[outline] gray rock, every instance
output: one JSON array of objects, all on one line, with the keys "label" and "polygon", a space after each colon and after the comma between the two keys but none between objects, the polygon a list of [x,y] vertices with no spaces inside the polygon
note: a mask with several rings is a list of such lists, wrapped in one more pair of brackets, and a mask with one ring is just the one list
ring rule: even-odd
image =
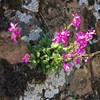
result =
[{"label": "gray rock", "polygon": [[79,0],[80,5],[84,4],[87,5],[88,5],[88,0]]},{"label": "gray rock", "polygon": [[100,9],[100,4],[95,3],[94,6],[95,12],[93,13],[95,17],[97,20],[100,19],[100,14],[98,12]]},{"label": "gray rock", "polygon": [[23,36],[21,39],[26,42],[29,42],[31,40],[35,41],[36,40],[40,37],[40,32],[42,32],[42,30],[39,26],[36,30],[32,29],[34,30],[31,30],[29,36]]},{"label": "gray rock", "polygon": [[26,13],[22,13],[19,11],[16,12],[16,17],[18,17],[20,21],[26,23],[26,24],[30,22],[30,19],[32,19],[32,16],[30,15],[26,15]]},{"label": "gray rock", "polygon": [[34,12],[38,12],[39,4],[39,0],[31,0],[30,4],[29,2],[28,4],[27,0],[25,0],[27,3],[27,5],[22,5],[22,8],[24,8],[30,11]]},{"label": "gray rock", "polygon": [[[65,74],[63,70],[63,69],[59,72],[59,76],[58,74],[59,77],[58,77],[54,75],[52,75],[52,74],[48,76],[45,82],[41,84],[35,84],[37,85],[33,84],[35,83],[28,85],[28,88],[30,88],[30,90],[26,91],[25,94],[24,100],[41,100],[42,96],[43,95],[39,95],[44,93],[42,93],[43,91],[41,90],[45,89],[45,98],[49,98],[48,99],[49,100],[50,97],[51,99],[54,95],[58,94],[60,90],[59,91],[59,87],[63,87],[63,85],[64,85],[66,81],[65,80]],[[33,88],[34,86],[34,90],[31,90],[32,87]],[[22,100],[22,98],[19,99]]]}]

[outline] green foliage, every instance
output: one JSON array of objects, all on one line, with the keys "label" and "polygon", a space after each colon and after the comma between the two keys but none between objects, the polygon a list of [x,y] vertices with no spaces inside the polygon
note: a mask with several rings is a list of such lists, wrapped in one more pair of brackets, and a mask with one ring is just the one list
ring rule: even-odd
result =
[{"label": "green foliage", "polygon": [[51,72],[57,71],[60,67],[62,68],[61,62],[63,61],[61,54],[62,50],[60,49],[62,49],[60,45],[56,43],[57,44],[53,44],[52,41],[52,40],[49,36],[49,34],[45,34],[41,36],[38,43],[37,44],[33,46],[31,43],[29,46],[29,50],[31,51],[30,53],[30,57],[29,62],[31,63],[32,67],[33,68],[37,70],[37,72],[41,73],[42,72],[44,74],[49,74]]}]

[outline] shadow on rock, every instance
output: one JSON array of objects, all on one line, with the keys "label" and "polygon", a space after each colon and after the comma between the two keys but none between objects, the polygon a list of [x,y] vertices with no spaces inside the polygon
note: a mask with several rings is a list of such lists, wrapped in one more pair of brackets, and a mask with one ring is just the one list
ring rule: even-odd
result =
[{"label": "shadow on rock", "polygon": [[41,81],[45,80],[46,76],[45,78],[45,74],[43,78],[41,75],[42,74],[36,74],[36,72],[32,69],[31,69],[25,64],[20,63],[16,64],[11,64],[6,61],[7,60],[1,59],[0,62],[0,100],[15,100],[16,97],[17,99],[21,96],[19,95],[24,96],[24,91],[27,90],[27,83],[29,82],[31,83],[33,79],[33,77],[36,81],[40,80],[38,81],[42,80]]}]

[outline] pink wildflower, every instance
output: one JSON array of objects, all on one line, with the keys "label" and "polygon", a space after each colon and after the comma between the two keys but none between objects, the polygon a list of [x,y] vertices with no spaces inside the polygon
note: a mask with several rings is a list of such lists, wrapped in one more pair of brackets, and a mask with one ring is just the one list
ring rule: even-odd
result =
[{"label": "pink wildflower", "polygon": [[61,43],[65,46],[68,44],[66,43],[69,35],[71,35],[68,33],[71,33],[67,30],[60,32],[57,33],[55,38],[53,40],[54,43],[58,43],[57,42]]},{"label": "pink wildflower", "polygon": [[17,24],[15,24],[11,22],[10,25],[12,27],[8,28],[9,33],[10,32],[12,32],[11,39],[15,42],[17,42],[16,39],[20,34],[20,30],[17,28]]},{"label": "pink wildflower", "polygon": [[76,65],[80,63],[78,62],[82,59],[80,58],[79,57],[75,59],[75,63]]},{"label": "pink wildflower", "polygon": [[70,58],[73,58],[75,53],[74,52],[73,50],[72,52],[71,52],[68,54]]},{"label": "pink wildflower", "polygon": [[96,35],[96,34],[95,30],[88,30],[85,34],[85,36],[87,40],[88,41],[92,39],[94,37],[91,35]]},{"label": "pink wildflower", "polygon": [[11,39],[15,42],[17,42],[16,37],[17,36],[13,33],[12,32]]},{"label": "pink wildflower", "polygon": [[66,54],[62,54],[62,56],[64,59],[68,56]]},{"label": "pink wildflower", "polygon": [[8,31],[12,32],[17,29],[16,28],[16,26],[18,25],[11,22],[10,25],[12,27],[8,28]]},{"label": "pink wildflower", "polygon": [[92,39],[94,37],[92,35],[87,32],[86,31],[85,36],[87,40],[88,41]]},{"label": "pink wildflower", "polygon": [[94,30],[88,30],[89,34],[96,35],[96,31]]},{"label": "pink wildflower", "polygon": [[27,63],[29,58],[30,57],[28,53],[26,54],[25,54],[21,61],[22,62],[23,62]]},{"label": "pink wildflower", "polygon": [[76,13],[77,14],[73,14],[71,15],[75,18],[72,20],[72,25],[76,27],[76,28],[80,28],[81,19],[79,15]]},{"label": "pink wildflower", "polygon": [[85,49],[81,48],[76,48],[76,52],[79,56],[80,55],[85,53]]},{"label": "pink wildflower", "polygon": [[70,64],[72,63],[66,63],[68,64],[64,63],[63,64],[64,71],[65,71],[69,70],[72,65]]},{"label": "pink wildflower", "polygon": [[87,43],[86,36],[83,32],[78,32],[80,33],[76,33],[76,43],[80,46],[78,47],[82,48],[86,47]]}]

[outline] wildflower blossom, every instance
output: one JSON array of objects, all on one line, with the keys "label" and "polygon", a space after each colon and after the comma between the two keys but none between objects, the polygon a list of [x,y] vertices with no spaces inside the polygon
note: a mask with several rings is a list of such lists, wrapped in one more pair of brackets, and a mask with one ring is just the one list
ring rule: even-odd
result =
[{"label": "wildflower blossom", "polygon": [[62,54],[62,56],[64,59],[68,56],[66,54]]},{"label": "wildflower blossom", "polygon": [[72,20],[72,25],[76,27],[76,28],[80,28],[81,18],[78,14],[73,14],[71,15],[75,18]]},{"label": "wildflower blossom", "polygon": [[76,53],[79,55],[81,55],[85,53],[85,49],[81,48],[76,48]]},{"label": "wildflower blossom", "polygon": [[92,30],[88,30],[88,33],[92,35],[96,35],[96,31],[91,29]]},{"label": "wildflower blossom", "polygon": [[75,53],[74,51],[71,52],[67,55],[71,58],[73,58]]},{"label": "wildflower blossom", "polygon": [[89,41],[94,37],[92,35],[87,32],[86,31],[85,36],[87,40],[88,41]]},{"label": "wildflower blossom", "polygon": [[58,43],[57,42],[61,43],[65,46],[68,44],[66,43],[69,35],[71,35],[68,33],[71,33],[67,30],[66,30],[62,32],[59,32],[57,33],[55,38],[53,40],[54,43]]},{"label": "wildflower blossom", "polygon": [[16,37],[17,36],[13,33],[12,32],[11,39],[15,42],[17,42]]},{"label": "wildflower blossom", "polygon": [[80,33],[76,33],[76,42],[79,46],[79,48],[83,48],[86,47],[87,43],[86,36],[83,32],[78,32]]},{"label": "wildflower blossom", "polygon": [[11,39],[15,42],[17,42],[16,38],[20,35],[20,31],[17,27],[18,24],[15,24],[11,22],[10,25],[12,27],[8,28],[9,33],[10,32],[12,32]]},{"label": "wildflower blossom", "polygon": [[86,33],[80,32],[76,33],[76,42],[78,46],[76,49],[76,53],[79,55],[83,54],[85,51],[85,49],[84,49],[86,46],[88,41],[89,41],[94,37],[91,35],[96,34],[94,29],[93,31],[91,30],[88,31]]},{"label": "wildflower blossom", "polygon": [[17,24],[13,24],[11,21],[10,26],[12,27],[8,28],[8,31],[13,32],[15,29],[16,31],[16,28]]},{"label": "wildflower blossom", "polygon": [[29,58],[30,57],[28,53],[26,54],[25,54],[21,61],[22,62],[23,62],[27,63]]},{"label": "wildflower blossom", "polygon": [[88,30],[85,34],[85,36],[88,42],[89,41],[94,37],[91,35],[96,35],[96,34],[95,30]]},{"label": "wildflower blossom", "polygon": [[69,70],[72,65],[70,64],[72,63],[66,63],[68,64],[64,63],[63,64],[64,71],[65,71]]},{"label": "wildflower blossom", "polygon": [[81,59],[81,57],[80,59],[79,57],[75,59],[75,63],[76,65],[79,64],[79,63]]}]

